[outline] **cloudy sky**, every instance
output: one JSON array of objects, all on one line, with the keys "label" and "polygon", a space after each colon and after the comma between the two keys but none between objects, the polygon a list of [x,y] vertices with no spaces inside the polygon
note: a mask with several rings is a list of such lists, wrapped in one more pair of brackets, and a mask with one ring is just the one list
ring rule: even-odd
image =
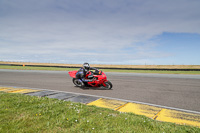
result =
[{"label": "cloudy sky", "polygon": [[109,64],[158,65],[163,65],[167,64],[172,65],[200,65],[200,0],[40,0],[0,0],[0,61],[16,61],[33,62],[60,63],[81,64],[84,62],[88,62],[92,64]]}]

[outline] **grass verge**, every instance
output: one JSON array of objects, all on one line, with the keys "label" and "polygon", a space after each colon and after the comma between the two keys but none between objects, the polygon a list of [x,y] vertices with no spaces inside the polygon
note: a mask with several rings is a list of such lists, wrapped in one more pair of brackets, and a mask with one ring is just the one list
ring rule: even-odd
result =
[{"label": "grass verge", "polygon": [[88,106],[83,104],[77,103],[73,103],[69,101],[65,101],[61,100],[37,97],[19,94],[15,94],[0,92],[0,132],[63,132],[93,132],[97,133],[108,132],[136,132],[140,133],[153,132],[157,133],[170,132],[193,133],[200,132],[200,128],[188,126],[178,125],[172,123],[168,123],[156,121],[151,119],[144,116],[140,116],[129,113],[122,113],[108,109],[95,107],[96,106]]},{"label": "grass verge", "polygon": [[[200,71],[164,71],[148,70],[124,70],[108,69],[101,69],[105,72],[117,72],[132,73],[151,73],[166,74],[187,74],[200,75]],[[60,71],[67,71],[78,70],[78,68],[65,68],[49,67],[39,67],[23,66],[25,67],[21,66],[12,66],[0,65],[0,69],[8,69],[23,70],[45,70]]]}]

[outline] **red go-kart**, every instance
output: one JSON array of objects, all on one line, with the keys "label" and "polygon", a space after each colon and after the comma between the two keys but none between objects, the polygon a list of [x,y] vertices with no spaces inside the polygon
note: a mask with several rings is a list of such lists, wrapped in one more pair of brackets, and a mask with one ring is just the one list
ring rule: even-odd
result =
[{"label": "red go-kart", "polygon": [[86,79],[93,79],[93,81],[91,82],[86,83],[81,81],[81,80],[76,78],[76,73],[79,71],[72,71],[68,72],[71,77],[73,78],[72,80],[74,84],[78,87],[86,87],[84,86],[93,87],[104,87],[106,89],[110,89],[112,88],[112,84],[111,82],[107,80],[107,77],[104,72],[103,72],[99,70],[95,70],[95,72],[91,71],[89,71],[86,75]]}]

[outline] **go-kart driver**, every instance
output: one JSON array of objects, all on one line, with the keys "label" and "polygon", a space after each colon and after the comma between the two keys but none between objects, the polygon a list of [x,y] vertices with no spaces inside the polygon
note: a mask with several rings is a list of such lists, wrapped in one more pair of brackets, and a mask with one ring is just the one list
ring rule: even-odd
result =
[{"label": "go-kart driver", "polygon": [[[76,74],[76,78],[81,80],[82,82],[87,82],[85,83],[90,82],[91,82],[95,79],[86,79],[86,74],[91,70],[98,70],[98,69],[90,67],[89,63],[84,63],[82,68],[80,68],[78,72]],[[85,85],[83,83],[81,84]]]}]

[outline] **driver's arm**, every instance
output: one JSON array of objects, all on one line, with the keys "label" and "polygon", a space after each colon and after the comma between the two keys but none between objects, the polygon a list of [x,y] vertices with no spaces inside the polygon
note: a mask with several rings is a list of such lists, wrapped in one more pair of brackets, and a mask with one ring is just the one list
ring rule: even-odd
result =
[{"label": "driver's arm", "polygon": [[97,68],[91,67],[90,66],[90,70],[99,70]]}]

